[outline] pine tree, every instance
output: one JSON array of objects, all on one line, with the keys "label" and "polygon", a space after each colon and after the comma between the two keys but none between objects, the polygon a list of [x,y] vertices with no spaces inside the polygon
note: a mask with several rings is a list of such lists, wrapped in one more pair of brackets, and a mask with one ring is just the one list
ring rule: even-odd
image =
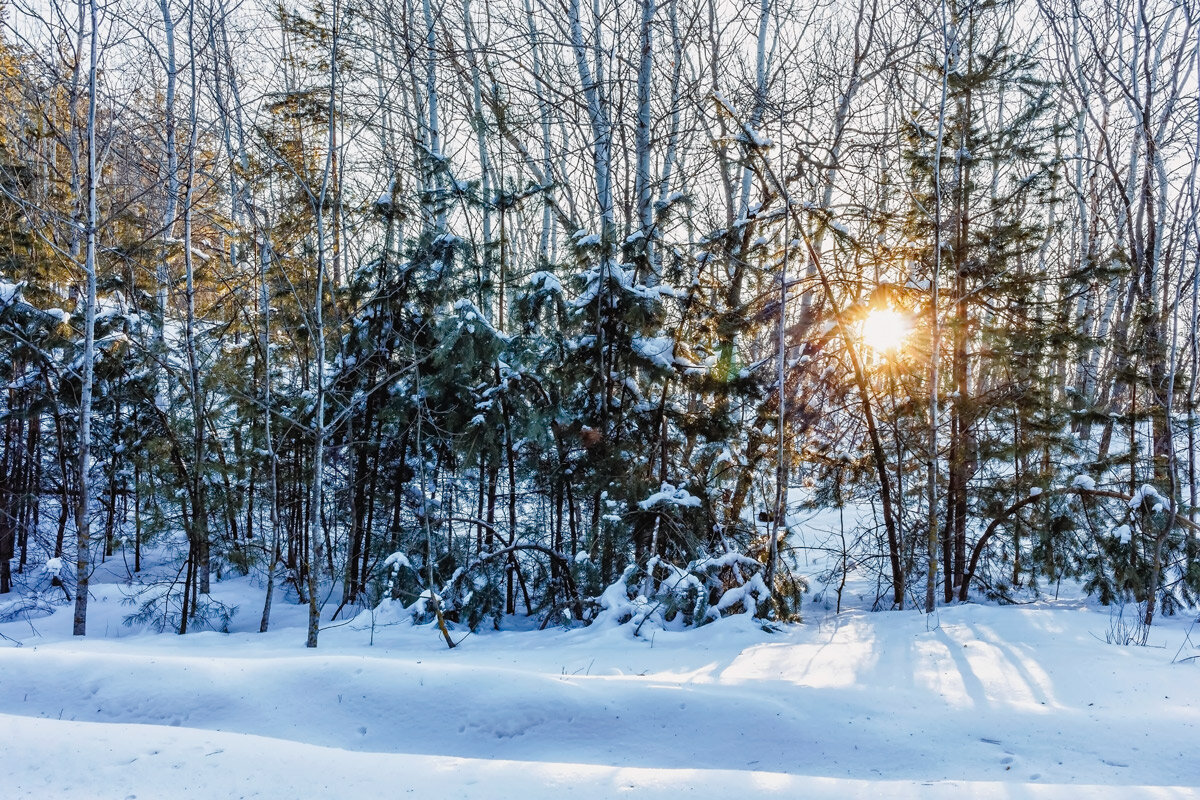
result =
[{"label": "pine tree", "polygon": [[[1063,421],[1053,367],[1068,343],[1065,322],[1052,312],[1075,288],[1052,271],[1042,249],[1052,234],[1054,146],[1058,132],[1051,117],[1051,94],[1025,44],[1013,34],[1014,4],[1003,1],[948,4],[948,59],[934,64],[931,83],[946,83],[944,118],[933,104],[908,122],[909,178],[916,199],[905,231],[919,246],[912,280],[926,282],[933,271],[935,241],[941,243],[944,306],[936,309],[946,338],[944,381],[937,391],[948,399],[946,434],[945,506],[940,535],[944,600],[965,599],[970,530],[973,519],[987,518],[1004,500],[1048,484],[1047,468],[1064,454]],[[1015,466],[1011,481],[990,473],[1002,464]],[[941,156],[939,184],[931,180],[936,155]]]}]

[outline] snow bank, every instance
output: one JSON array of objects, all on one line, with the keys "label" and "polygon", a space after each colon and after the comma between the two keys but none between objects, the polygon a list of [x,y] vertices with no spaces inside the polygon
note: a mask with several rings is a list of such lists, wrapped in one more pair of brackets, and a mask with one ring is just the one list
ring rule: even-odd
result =
[{"label": "snow bank", "polygon": [[[1191,616],[1161,617],[1151,630],[1149,648],[1106,645],[1109,611],[1077,598],[1011,607],[965,604],[943,607],[931,618],[913,611],[826,613],[809,603],[807,623],[766,632],[745,613],[682,632],[656,624],[666,594],[698,592],[717,574],[753,598],[761,564],[738,554],[721,554],[682,566],[651,561],[658,583],[656,600],[644,598],[633,571],[603,595],[607,611],[647,615],[640,637],[628,623],[543,631],[453,632],[460,645],[449,651],[433,625],[416,625],[404,603],[388,601],[348,622],[324,620],[319,649],[304,648],[307,607],[279,589],[270,633],[259,635],[257,612],[234,617],[233,634],[148,635],[122,626],[125,569],[118,558],[99,565],[92,587],[88,638],[71,637],[71,606],[61,605],[50,616],[15,616],[0,624],[0,721],[6,758],[0,791],[13,798],[278,798],[394,795],[435,798],[722,798],[746,795],[785,798],[1012,798],[1129,800],[1198,798],[1200,767],[1193,750],[1200,719],[1199,647]],[[240,578],[213,583],[215,601],[261,609],[261,584]]]}]

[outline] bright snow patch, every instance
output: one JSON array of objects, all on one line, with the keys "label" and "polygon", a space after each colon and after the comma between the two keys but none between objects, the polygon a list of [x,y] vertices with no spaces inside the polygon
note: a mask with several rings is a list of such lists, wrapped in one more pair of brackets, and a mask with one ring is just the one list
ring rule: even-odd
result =
[{"label": "bright snow patch", "polygon": [[1147,503],[1154,503],[1160,506],[1167,501],[1159,493],[1153,486],[1146,484],[1136,490],[1128,503],[1129,508],[1137,510]]},{"label": "bright snow patch", "polygon": [[686,489],[664,482],[660,490],[644,500],[640,501],[638,505],[644,510],[649,509],[657,505],[689,507],[700,507],[701,499],[692,495]]},{"label": "bright snow patch", "polygon": [[1091,491],[1096,489],[1096,483],[1095,479],[1088,475],[1083,474],[1075,476],[1072,482],[1072,487],[1082,489],[1086,491]]},{"label": "bright snow patch", "polygon": [[553,292],[561,294],[563,290],[560,280],[552,273],[547,271],[539,271],[532,274],[529,279],[531,287],[536,291],[544,291]]},{"label": "bright snow patch", "polygon": [[0,280],[0,305],[8,305],[18,298],[23,284],[21,283],[11,283]]},{"label": "bright snow patch", "polygon": [[674,355],[675,341],[670,337],[633,337],[632,342],[633,349],[642,357],[659,367],[670,370],[674,363]]},{"label": "bright snow patch", "polygon": [[397,571],[401,568],[407,568],[412,569],[412,564],[406,555],[401,552],[394,552],[387,556],[383,564],[383,569],[392,571],[393,573]]}]

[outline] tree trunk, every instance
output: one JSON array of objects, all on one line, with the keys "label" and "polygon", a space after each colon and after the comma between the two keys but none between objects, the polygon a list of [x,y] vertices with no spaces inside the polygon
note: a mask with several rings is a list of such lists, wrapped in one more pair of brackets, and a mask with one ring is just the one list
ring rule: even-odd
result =
[{"label": "tree trunk", "polygon": [[88,0],[89,30],[89,48],[87,135],[87,161],[86,186],[87,194],[85,275],[86,279],[84,341],[79,419],[78,466],[77,471],[78,481],[75,508],[76,542],[76,577],[77,583],[73,623],[73,635],[86,635],[88,588],[91,567],[90,558],[91,431],[94,370],[97,291],[97,239],[99,219],[97,196],[99,177],[96,140],[99,44],[98,25],[98,0]]}]

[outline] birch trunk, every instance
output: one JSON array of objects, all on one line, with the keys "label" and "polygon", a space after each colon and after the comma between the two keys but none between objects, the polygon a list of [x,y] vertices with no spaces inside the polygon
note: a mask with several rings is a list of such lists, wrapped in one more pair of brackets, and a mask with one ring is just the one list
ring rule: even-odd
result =
[{"label": "birch trunk", "polygon": [[661,272],[656,262],[653,244],[653,215],[651,173],[651,79],[654,62],[654,45],[652,25],[656,9],[656,0],[641,0],[640,57],[637,81],[637,119],[635,141],[636,166],[635,171],[635,190],[637,223],[644,249],[647,271],[645,278],[648,285],[657,286],[661,279]]},{"label": "birch trunk", "polygon": [[[84,271],[86,280],[84,336],[81,383],[77,472],[78,487],[75,508],[76,540],[76,576],[77,582],[73,622],[73,635],[86,636],[86,626],[90,570],[90,524],[89,513],[91,486],[91,426],[95,356],[95,335],[97,292],[97,265],[96,260],[98,215],[97,192],[99,177],[96,148],[99,38],[98,33],[98,0],[87,0],[89,35],[88,102],[86,130],[87,169],[86,174],[87,208],[86,214]],[[85,6],[81,1],[79,9],[82,16]]]},{"label": "birch trunk", "polygon": [[[162,234],[161,255],[156,268],[156,299],[159,323],[156,333],[156,349],[161,359],[166,357],[165,330],[168,311],[170,274],[169,269],[170,246],[176,217],[179,191],[178,166],[178,157],[176,145],[176,101],[177,67],[175,51],[175,21],[172,16],[170,0],[160,0],[160,9],[163,20],[166,55],[164,126],[166,187],[166,194],[162,222]],[[160,367],[157,384],[156,403],[161,411],[167,412],[169,404],[168,377],[165,370]]]},{"label": "birch trunk", "polygon": [[951,65],[951,52],[954,44],[946,0],[941,0],[940,17],[943,52],[938,120],[933,167],[934,215],[934,250],[930,313],[931,344],[929,368],[928,445],[926,468],[927,535],[926,541],[928,564],[926,580],[925,612],[930,614],[935,610],[938,561],[938,509],[937,482],[939,455],[938,425],[940,412],[939,396],[940,322],[938,309],[942,251],[942,194],[941,163],[944,140],[949,76]]},{"label": "birch trunk", "polygon": [[329,96],[327,108],[327,148],[320,187],[314,202],[316,215],[317,241],[316,289],[313,305],[313,338],[315,342],[314,388],[313,461],[307,531],[309,557],[308,568],[309,618],[306,647],[317,648],[321,611],[319,596],[319,573],[323,556],[324,536],[322,507],[324,496],[324,461],[326,436],[325,409],[325,346],[324,301],[326,270],[326,232],[324,208],[327,195],[330,190],[336,141],[336,111],[340,33],[340,0],[334,0],[331,11]]}]

